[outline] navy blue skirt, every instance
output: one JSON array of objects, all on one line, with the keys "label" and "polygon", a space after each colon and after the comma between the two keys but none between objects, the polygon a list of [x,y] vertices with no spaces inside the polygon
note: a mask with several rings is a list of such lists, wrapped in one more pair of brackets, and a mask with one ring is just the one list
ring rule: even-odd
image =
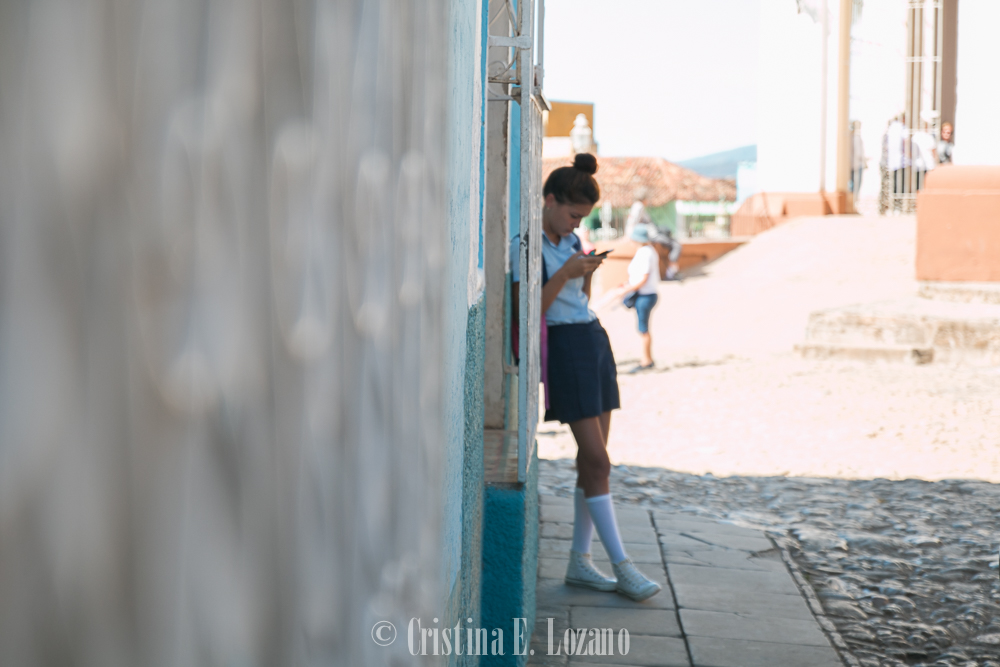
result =
[{"label": "navy blue skirt", "polygon": [[605,412],[620,408],[620,399],[617,381],[617,370],[607,333],[597,319],[589,323],[554,325],[548,326],[548,362],[549,408],[545,413],[545,421],[558,421],[568,423],[600,415]]}]

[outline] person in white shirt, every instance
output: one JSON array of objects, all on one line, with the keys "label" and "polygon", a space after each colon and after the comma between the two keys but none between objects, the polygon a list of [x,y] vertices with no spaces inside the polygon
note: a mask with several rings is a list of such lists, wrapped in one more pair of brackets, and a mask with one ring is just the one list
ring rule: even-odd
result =
[{"label": "person in white shirt", "polygon": [[625,225],[624,234],[627,238],[631,238],[632,233],[637,225],[648,224],[652,224],[652,220],[645,206],[645,203],[648,197],[648,192],[645,188],[641,188],[634,193],[635,200],[630,209]]},{"label": "person in white shirt", "polygon": [[852,135],[851,154],[851,174],[849,182],[849,191],[854,194],[855,199],[857,199],[861,189],[861,185],[864,171],[867,167],[868,159],[866,155],[860,130],[861,126],[861,121],[852,121],[850,125]]},{"label": "person in white shirt", "polygon": [[679,275],[679,259],[682,253],[683,245],[675,238],[669,228],[661,231],[657,231],[656,235],[652,238],[653,243],[664,247],[668,252],[668,267],[666,272],[665,279],[669,281],[678,280],[683,280]]},{"label": "person in white shirt", "polygon": [[912,135],[913,157],[914,170],[916,174],[915,190],[921,190],[928,171],[933,170],[938,163],[937,148],[937,143],[934,137],[929,133],[929,124],[925,121],[921,131],[916,132]]},{"label": "person in white shirt", "polygon": [[892,178],[893,193],[898,194],[906,191],[904,180],[904,169],[910,165],[905,153],[905,137],[906,131],[900,116],[896,117],[889,123],[886,133],[883,138],[886,160],[886,167]]},{"label": "person in white shirt", "polygon": [[946,122],[941,125],[940,138],[937,145],[938,164],[952,164],[952,155],[954,144],[952,140],[954,127],[951,122]]},{"label": "person in white shirt", "polygon": [[637,250],[628,268],[628,283],[624,290],[634,293],[634,307],[636,311],[638,330],[642,343],[642,357],[639,365],[633,372],[655,368],[651,354],[652,338],[649,329],[650,315],[658,300],[658,286],[660,282],[660,272],[659,255],[652,244],[655,231],[652,226],[643,224],[634,227],[630,239],[643,245]]}]

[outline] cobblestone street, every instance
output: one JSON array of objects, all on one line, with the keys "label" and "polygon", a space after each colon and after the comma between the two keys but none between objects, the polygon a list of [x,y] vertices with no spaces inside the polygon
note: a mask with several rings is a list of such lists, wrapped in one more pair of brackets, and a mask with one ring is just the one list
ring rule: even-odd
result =
[{"label": "cobblestone street", "polygon": [[[763,530],[790,552],[819,598],[826,613],[853,654],[864,667],[915,665],[1000,667],[1000,580],[998,574],[996,526],[1000,524],[1000,486],[977,481],[851,480],[816,478],[691,475],[651,467],[615,466],[610,479],[617,506],[645,508],[731,522],[741,527]],[[540,493],[571,497],[575,483],[574,463],[569,460],[541,461]]]}]

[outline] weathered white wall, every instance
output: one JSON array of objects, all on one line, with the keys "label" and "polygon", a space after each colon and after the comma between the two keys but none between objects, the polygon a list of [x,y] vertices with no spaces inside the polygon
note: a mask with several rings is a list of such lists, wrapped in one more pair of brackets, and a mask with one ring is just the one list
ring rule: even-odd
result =
[{"label": "weathered white wall", "polygon": [[882,138],[890,118],[903,111],[905,100],[905,81],[906,23],[907,0],[866,0],[860,20],[853,27],[851,75],[851,119],[861,121],[861,132],[866,154],[870,159],[862,182],[861,197],[877,197],[880,185],[879,168]]},{"label": "weathered white wall", "polygon": [[[504,362],[505,344],[505,296],[509,266],[508,245],[509,157],[509,136],[508,132],[510,103],[502,99],[508,92],[508,86],[494,83],[489,85],[488,95],[494,99],[488,103],[486,195],[484,213],[484,269],[486,281],[486,332],[484,404],[485,408],[484,423],[486,428],[505,429],[506,406]],[[488,71],[493,72],[503,69],[503,64],[509,56],[509,50],[492,46],[489,50]],[[490,16],[502,15],[496,22],[500,23],[506,15],[505,0],[491,0],[488,4]]]},{"label": "weathered white wall", "polygon": [[[805,12],[798,14],[796,0],[763,0],[761,8],[761,26],[759,88],[757,104],[758,124],[758,182],[760,190],[771,191],[815,192],[819,189],[821,28],[819,22]],[[861,121],[862,138],[869,161],[862,185],[861,197],[877,196],[879,185],[878,173],[881,139],[889,118],[903,110],[905,86],[906,0],[866,0],[861,16],[852,29],[850,119]],[[836,185],[836,141],[838,66],[839,0],[827,0],[829,13],[827,103],[826,190],[833,191]],[[803,4],[818,9],[822,0],[809,0]]]},{"label": "weathered white wall", "polygon": [[[375,621],[391,620],[401,632],[408,618],[439,612],[442,337],[445,242],[446,0],[378,1],[78,0],[0,4],[0,467],[0,665],[413,665],[403,640],[383,649],[370,639]],[[464,281],[457,309],[468,311]]]},{"label": "weathered white wall", "polygon": [[959,5],[958,32],[957,92],[954,163],[969,165],[1000,165],[1000,77],[1000,42],[997,38],[997,28],[1000,24],[1000,3],[995,0],[960,0]]},{"label": "weathered white wall", "polygon": [[482,58],[482,1],[451,0],[449,4],[448,121],[448,210],[449,222],[447,291],[445,321],[444,395],[445,399],[444,429],[445,449],[444,476],[444,522],[442,528],[444,551],[443,573],[446,590],[451,590],[457,582],[461,561],[463,451],[464,447],[464,390],[466,363],[466,331],[469,309],[480,297],[483,289],[482,273],[478,267],[480,210],[480,155],[483,115],[482,68],[470,65],[480,63]]},{"label": "weathered white wall", "polygon": [[[763,0],[761,4],[760,44],[757,103],[758,187],[764,191],[815,192],[819,190],[820,167],[821,27],[819,21],[805,12],[799,14],[796,0]],[[835,185],[836,144],[837,36],[837,0],[828,0],[829,32],[827,40],[827,107],[826,188],[831,191]],[[820,6],[820,0],[815,0],[811,3]]]}]

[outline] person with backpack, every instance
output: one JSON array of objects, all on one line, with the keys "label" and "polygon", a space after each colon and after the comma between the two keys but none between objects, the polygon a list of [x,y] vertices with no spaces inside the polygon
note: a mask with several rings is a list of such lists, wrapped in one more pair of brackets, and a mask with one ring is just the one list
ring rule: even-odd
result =
[{"label": "person with backpack", "polygon": [[[591,154],[576,154],[573,165],[555,169],[544,183],[544,197],[542,247],[543,280],[541,309],[547,323],[547,407],[544,421],[556,420],[569,425],[578,446],[573,539],[565,583],[602,591],[616,591],[638,602],[659,593],[661,586],[642,574],[627,555],[618,528],[609,487],[610,460],[606,452],[612,411],[620,407],[617,372],[609,337],[589,305],[592,277],[604,258],[584,254],[574,231],[593,209],[601,194],[594,176],[597,170],[597,159]],[[594,566],[589,552],[595,527],[612,563],[615,578],[608,577]],[[513,303],[518,304],[518,238],[512,243]]]},{"label": "person with backpack", "polygon": [[679,274],[679,259],[684,246],[672,235],[674,234],[668,228],[658,232],[652,239],[655,244],[662,246],[668,251],[668,264],[665,279],[669,281],[682,280]]},{"label": "person with backpack", "polygon": [[630,293],[625,305],[636,310],[638,331],[642,342],[642,353],[639,365],[630,372],[636,372],[654,369],[654,363],[652,357],[652,338],[649,329],[650,315],[658,300],[658,287],[661,280],[659,254],[653,246],[655,238],[655,228],[651,225],[638,225],[632,230],[631,240],[640,244],[628,268],[628,282],[623,288]]}]

